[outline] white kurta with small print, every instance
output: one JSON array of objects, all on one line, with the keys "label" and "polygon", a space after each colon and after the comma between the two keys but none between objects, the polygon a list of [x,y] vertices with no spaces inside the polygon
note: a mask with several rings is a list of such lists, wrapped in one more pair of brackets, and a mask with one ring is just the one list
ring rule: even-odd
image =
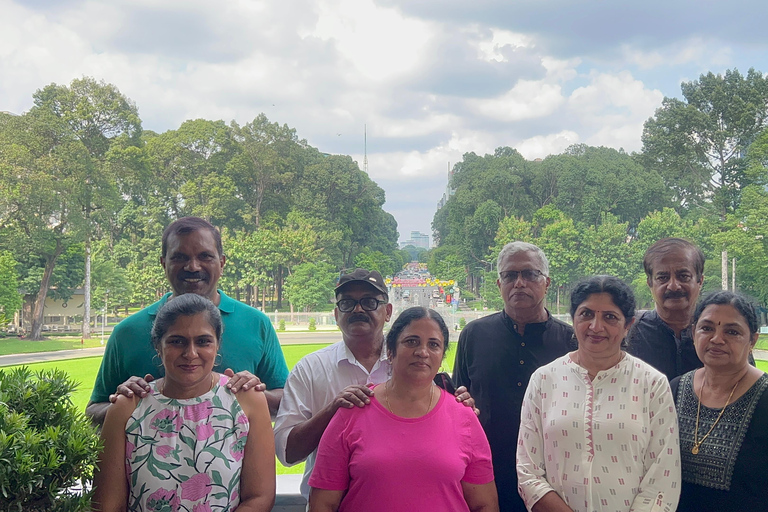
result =
[{"label": "white kurta with small print", "polygon": [[679,498],[681,477],[677,418],[672,394],[666,377],[643,361],[626,354],[616,366],[598,373],[594,381],[590,380],[585,369],[576,364],[566,355],[537,370],[530,380],[522,407],[521,424],[518,441],[517,466],[520,493],[529,509],[548,492],[555,490],[574,512],[675,511]]}]

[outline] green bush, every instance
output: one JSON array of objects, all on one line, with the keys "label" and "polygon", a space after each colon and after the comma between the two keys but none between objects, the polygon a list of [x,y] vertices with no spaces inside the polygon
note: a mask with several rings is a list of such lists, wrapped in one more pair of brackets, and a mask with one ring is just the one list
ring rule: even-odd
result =
[{"label": "green bush", "polygon": [[91,488],[93,469],[100,452],[100,440],[96,430],[85,416],[71,402],[69,396],[77,386],[64,372],[57,370],[33,372],[25,366],[8,371],[0,370],[0,510],[26,512],[77,512],[89,510],[90,494],[76,489]]},{"label": "green bush", "polygon": [[278,325],[278,331],[285,331],[286,328],[284,319],[280,319]]},{"label": "green bush", "polygon": [[309,319],[309,323],[308,330],[311,331],[315,331],[316,329],[316,320],[314,317],[310,317]]},{"label": "green bush", "polygon": [[462,329],[466,326],[466,321],[464,317],[460,317],[459,320],[459,328]]}]

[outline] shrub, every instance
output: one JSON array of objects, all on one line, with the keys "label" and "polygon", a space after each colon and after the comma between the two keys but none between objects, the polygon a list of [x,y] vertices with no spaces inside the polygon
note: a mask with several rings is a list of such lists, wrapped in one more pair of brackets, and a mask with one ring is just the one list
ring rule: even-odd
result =
[{"label": "shrub", "polygon": [[278,331],[285,331],[286,328],[284,319],[280,319],[278,325]]},{"label": "shrub", "polygon": [[8,371],[0,370],[0,510],[32,512],[78,512],[89,510],[91,493],[75,490],[91,487],[94,466],[100,452],[100,440],[94,426],[70,401],[70,395],[77,385],[64,372],[57,370],[33,372],[26,366]]},{"label": "shrub", "polygon": [[308,330],[311,331],[315,331],[316,329],[316,320],[314,317],[310,317],[309,319],[309,323]]},{"label": "shrub", "polygon": [[464,317],[460,317],[459,320],[459,328],[462,329],[466,326],[466,321]]}]

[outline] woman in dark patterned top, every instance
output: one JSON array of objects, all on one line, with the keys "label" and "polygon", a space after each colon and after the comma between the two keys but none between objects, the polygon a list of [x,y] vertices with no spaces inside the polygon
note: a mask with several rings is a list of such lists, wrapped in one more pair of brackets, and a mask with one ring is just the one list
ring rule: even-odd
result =
[{"label": "woman in dark patterned top", "polygon": [[758,320],[753,305],[740,295],[725,291],[709,294],[697,307],[693,322],[693,337],[697,354],[705,366],[674,379],[671,383],[678,411],[683,482],[678,511],[737,511],[766,510],[766,493],[768,482],[768,392],[768,375],[748,363],[748,357],[758,338]]}]

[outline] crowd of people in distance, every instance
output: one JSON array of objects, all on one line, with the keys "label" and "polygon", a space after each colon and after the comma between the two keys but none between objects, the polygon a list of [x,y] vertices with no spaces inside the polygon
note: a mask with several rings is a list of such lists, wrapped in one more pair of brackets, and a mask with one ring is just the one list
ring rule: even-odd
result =
[{"label": "crowd of people in distance", "polygon": [[310,511],[650,512],[768,510],[764,489],[768,488],[768,376],[755,366],[752,350],[758,340],[759,320],[753,303],[730,291],[715,292],[698,301],[704,278],[704,255],[694,244],[679,238],[660,239],[647,250],[642,262],[655,307],[638,313],[632,288],[615,276],[590,276],[574,287],[570,299],[571,326],[554,318],[544,306],[550,282],[548,257],[536,246],[522,242],[507,243],[497,256],[498,281],[504,309],[468,323],[459,335],[452,378],[440,370],[449,348],[449,329],[435,310],[416,306],[402,311],[385,334],[394,310],[381,274],[361,268],[339,276],[334,313],[342,340],[303,357],[289,373],[274,329],[265,314],[226,296],[217,286],[226,261],[219,231],[204,219],[186,216],[170,224],[163,233],[160,262],[173,292],[119,323],[110,336],[86,412],[100,428],[104,446],[94,480],[93,511],[157,512],[271,511],[275,501],[275,455],[286,466],[306,461],[301,490]]}]

